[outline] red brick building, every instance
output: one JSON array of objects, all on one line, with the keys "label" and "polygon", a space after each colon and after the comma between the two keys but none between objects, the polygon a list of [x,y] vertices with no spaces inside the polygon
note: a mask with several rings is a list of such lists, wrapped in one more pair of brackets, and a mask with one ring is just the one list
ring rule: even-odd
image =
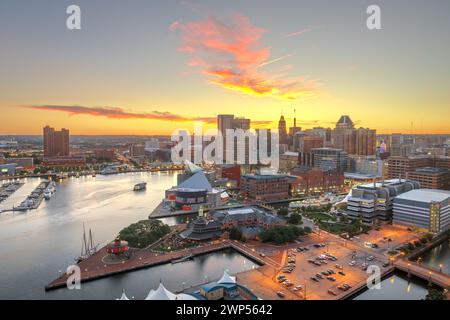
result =
[{"label": "red brick building", "polygon": [[252,200],[261,201],[267,201],[280,200],[285,199],[289,197],[289,176],[285,175],[257,175],[250,174],[241,176],[241,193],[247,198]]},{"label": "red brick building", "polygon": [[224,165],[222,168],[222,172],[221,174],[222,178],[226,178],[233,181],[236,181],[238,187],[239,185],[240,187],[241,173],[241,169],[240,165]]},{"label": "red brick building", "polygon": [[43,128],[43,137],[44,153],[44,157],[65,157],[69,156],[70,152],[69,147],[69,130],[63,128],[61,131],[55,131],[55,129],[47,126]]},{"label": "red brick building", "polygon": [[323,192],[341,190],[344,186],[344,175],[332,172],[326,172],[318,168],[298,167],[291,171],[292,175],[297,177],[297,181],[292,185],[293,193],[303,193],[307,194],[319,192]]},{"label": "red brick building", "polygon": [[402,157],[396,156],[388,158],[388,177],[391,179],[406,178],[411,180],[418,181],[422,188],[433,189],[439,189],[450,190],[450,157],[440,156],[440,157],[425,155],[421,155],[419,156]]}]

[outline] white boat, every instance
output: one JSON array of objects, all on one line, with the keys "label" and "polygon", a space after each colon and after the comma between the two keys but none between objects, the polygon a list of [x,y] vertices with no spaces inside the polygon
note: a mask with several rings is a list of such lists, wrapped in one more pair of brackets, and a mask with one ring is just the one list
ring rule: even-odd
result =
[{"label": "white boat", "polygon": [[113,174],[117,174],[118,172],[117,168],[109,167],[108,167],[104,169],[100,172],[100,174],[105,175]]},{"label": "white boat", "polygon": [[146,182],[142,182],[137,184],[136,184],[133,189],[134,191],[138,191],[145,190],[146,188],[147,183]]},{"label": "white boat", "polygon": [[44,196],[45,200],[50,200],[50,199],[52,195],[51,191],[48,190],[44,192]]}]

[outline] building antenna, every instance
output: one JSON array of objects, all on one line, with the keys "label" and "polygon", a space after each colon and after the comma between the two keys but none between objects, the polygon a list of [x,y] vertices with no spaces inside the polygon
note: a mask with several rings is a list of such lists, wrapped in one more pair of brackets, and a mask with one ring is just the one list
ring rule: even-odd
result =
[{"label": "building antenna", "polygon": [[296,127],[296,108],[294,108],[294,127]]}]

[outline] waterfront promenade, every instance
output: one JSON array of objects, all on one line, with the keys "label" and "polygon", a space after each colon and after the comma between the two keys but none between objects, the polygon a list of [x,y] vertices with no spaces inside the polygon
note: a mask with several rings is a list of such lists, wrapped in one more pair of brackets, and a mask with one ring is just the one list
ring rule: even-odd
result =
[{"label": "waterfront promenade", "polygon": [[[126,272],[129,272],[158,265],[162,264],[169,263],[173,260],[181,259],[187,256],[195,256],[214,252],[229,248],[233,248],[242,254],[255,261],[261,264],[270,263],[274,263],[268,258],[259,257],[252,249],[246,247],[232,242],[228,240],[224,240],[207,244],[192,248],[166,253],[159,253],[146,249],[134,249],[132,256],[130,259],[111,264],[104,263],[104,257],[108,255],[104,247],[87,259],[82,261],[78,265],[81,270],[81,282],[86,282]],[[48,284],[45,288],[47,291],[59,288],[65,287],[69,276],[65,273]]]}]

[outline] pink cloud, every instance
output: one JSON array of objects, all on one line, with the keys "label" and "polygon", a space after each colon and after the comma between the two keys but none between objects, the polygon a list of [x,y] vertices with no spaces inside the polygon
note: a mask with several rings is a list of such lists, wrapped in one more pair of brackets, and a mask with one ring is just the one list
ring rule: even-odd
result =
[{"label": "pink cloud", "polygon": [[187,53],[190,57],[189,66],[199,68],[201,72],[209,77],[210,83],[231,90],[251,95],[271,97],[281,99],[294,100],[301,97],[316,95],[318,91],[316,82],[299,77],[293,78],[279,78],[279,74],[275,75],[262,71],[261,68],[293,56],[289,54],[277,59],[270,59],[270,47],[262,45],[261,40],[266,30],[252,25],[247,18],[241,15],[234,15],[229,23],[224,23],[211,16],[205,20],[189,22],[184,24],[176,22],[171,25],[171,31],[180,31],[181,45],[178,50]]}]

